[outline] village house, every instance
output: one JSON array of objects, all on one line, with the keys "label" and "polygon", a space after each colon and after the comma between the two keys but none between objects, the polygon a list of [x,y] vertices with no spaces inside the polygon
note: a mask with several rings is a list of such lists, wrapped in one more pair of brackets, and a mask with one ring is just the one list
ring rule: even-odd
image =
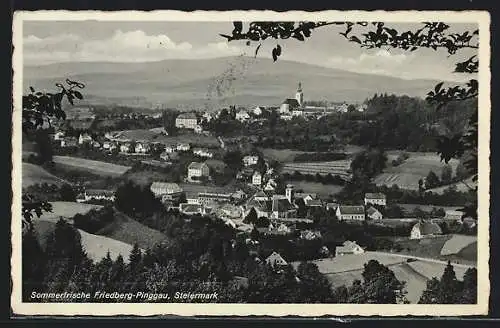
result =
[{"label": "village house", "polygon": [[183,113],[179,115],[178,115],[175,122],[175,126],[178,128],[193,129],[193,131],[198,124],[198,118],[196,114],[194,113]]},{"label": "village house", "polygon": [[445,213],[444,219],[447,220],[452,220],[454,221],[461,222],[463,215],[464,217],[464,213],[463,211],[453,210],[446,210]]},{"label": "village house", "polygon": [[163,151],[160,155],[160,159],[164,160],[165,161],[169,161],[170,159],[169,153],[168,153],[164,151],[164,153]]},{"label": "village house", "polygon": [[343,113],[347,113],[348,111],[348,105],[345,103],[338,105],[336,107],[337,112]]},{"label": "village house", "polygon": [[323,202],[319,199],[312,199],[304,202],[307,207],[314,207],[316,208],[323,207]]},{"label": "village house", "polygon": [[204,163],[194,162],[192,162],[188,167],[187,177],[189,181],[194,182],[199,182],[200,178],[204,177],[209,178],[210,171],[208,165]]},{"label": "village house", "polygon": [[337,246],[335,250],[335,256],[339,256],[356,254],[360,254],[364,253],[364,249],[355,242],[351,241],[345,241],[342,246]]},{"label": "village house", "polygon": [[174,145],[166,145],[164,151],[167,153],[172,153],[176,151],[177,149],[178,148]]},{"label": "village house", "polygon": [[196,148],[194,149],[193,150],[193,154],[194,154],[201,157],[208,158],[213,158],[214,154],[213,152],[207,149],[203,148]]},{"label": "village house", "polygon": [[320,231],[302,230],[300,233],[300,237],[301,239],[310,240],[321,239],[322,237],[321,233]]},{"label": "village house", "polygon": [[150,151],[150,148],[148,144],[140,142],[137,142],[135,146],[135,153],[139,153],[144,154]]},{"label": "village house", "polygon": [[368,218],[372,220],[381,220],[383,217],[382,213],[375,208],[376,207],[371,206],[367,209],[366,213]]},{"label": "village house", "polygon": [[83,193],[83,198],[80,198],[76,200],[79,202],[94,200],[106,200],[114,202],[115,200],[115,192],[111,190],[89,189]]},{"label": "village house", "polygon": [[289,114],[281,114],[280,117],[281,120],[288,121],[292,120],[293,116]]},{"label": "village house", "polygon": [[178,145],[177,143],[176,150],[179,151],[189,151],[191,148],[190,144],[186,143],[179,143]]},{"label": "village house", "polygon": [[204,204],[209,205],[207,204],[221,203],[226,204],[224,203],[229,203],[232,201],[232,197],[230,193],[215,193],[205,192],[202,192],[198,193],[198,199],[200,204]]},{"label": "village house", "polygon": [[244,166],[249,166],[258,164],[259,156],[255,155],[248,155],[243,157],[243,162]]},{"label": "village house", "polygon": [[274,193],[276,189],[277,185],[277,182],[273,179],[269,179],[266,183],[264,189],[264,191]]},{"label": "village house", "polygon": [[93,141],[92,144],[93,147],[96,148],[101,148],[102,145],[101,144],[99,141]]},{"label": "village house", "polygon": [[153,182],[150,187],[151,192],[158,198],[162,197],[166,195],[170,199],[175,199],[181,196],[183,192],[182,188],[176,183],[162,182]]},{"label": "village house", "polygon": [[249,198],[245,206],[245,212],[243,213],[243,217],[246,217],[252,209],[254,209],[258,217],[264,217],[268,218],[270,215],[272,207],[272,202],[269,197],[263,191],[259,191]]},{"label": "village house", "polygon": [[364,221],[365,219],[365,211],[364,206],[343,206],[341,205],[337,207],[336,213],[338,220],[353,221],[353,220],[358,221]]},{"label": "village house", "polygon": [[258,186],[260,186],[262,183],[262,176],[260,172],[256,171],[255,170],[252,176],[252,184]]},{"label": "village house", "polygon": [[287,265],[287,263],[283,257],[278,253],[274,251],[266,258],[265,262],[270,265],[274,267],[285,266]]},{"label": "village house", "polygon": [[202,134],[204,131],[203,132],[203,127],[201,125],[197,124],[196,126],[195,124],[194,131],[194,132],[198,134]]},{"label": "village house", "polygon": [[377,205],[386,206],[386,195],[382,193],[366,193],[364,199],[365,206],[366,205],[370,204],[374,205]]},{"label": "village house", "polygon": [[131,148],[131,144],[127,143],[125,143],[120,145],[120,152],[122,153],[126,153],[130,152]]},{"label": "village house", "polygon": [[290,201],[286,196],[282,195],[272,195],[272,199],[271,218],[280,219],[292,218],[296,217],[297,213],[297,207],[293,204]]},{"label": "village house", "polygon": [[179,212],[180,212],[187,215],[194,215],[198,214],[205,215],[209,213],[210,213],[210,209],[205,207],[205,205],[201,204],[193,204],[183,203],[179,205]]},{"label": "village house", "polygon": [[57,131],[53,136],[53,140],[58,141],[62,140],[64,138],[65,134],[63,131]]},{"label": "village house", "polygon": [[237,113],[236,114],[236,120],[241,121],[239,122],[244,122],[251,118],[247,111],[243,110],[242,110]]},{"label": "village house", "polygon": [[240,189],[231,194],[231,197],[236,200],[242,200],[247,196],[245,192]]},{"label": "village house", "polygon": [[294,194],[295,199],[301,199],[306,203],[315,199],[317,199],[317,194],[315,193],[310,193],[298,192]]},{"label": "village house", "polygon": [[297,99],[289,98],[287,100],[286,98],[280,106],[280,110],[279,110],[281,114],[289,114],[294,110],[300,107],[300,105]]},{"label": "village house", "polygon": [[339,205],[336,203],[331,202],[326,204],[326,208],[328,211],[331,210],[336,211]]},{"label": "village house", "polygon": [[91,143],[93,139],[92,138],[88,133],[83,133],[79,135],[78,144],[82,145],[83,144],[87,143]]},{"label": "village house", "polygon": [[410,239],[420,239],[428,237],[431,237],[442,234],[442,230],[440,226],[436,223],[430,222],[431,221],[420,220],[419,222],[414,225],[410,233]]},{"label": "village house", "polygon": [[212,113],[206,112],[202,115],[202,118],[206,120],[208,122],[210,122],[214,117],[214,115]]}]

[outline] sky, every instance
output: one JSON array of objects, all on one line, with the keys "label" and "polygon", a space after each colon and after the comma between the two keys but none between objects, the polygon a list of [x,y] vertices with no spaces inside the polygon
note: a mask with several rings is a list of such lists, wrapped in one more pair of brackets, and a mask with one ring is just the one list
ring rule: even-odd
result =
[{"label": "sky", "polygon": [[[61,62],[96,61],[125,62],[146,62],[170,59],[197,59],[244,55],[253,56],[257,43],[246,46],[244,42],[238,41],[228,42],[218,34],[231,34],[233,26],[231,22],[139,22],[95,21],[25,21],[23,25],[23,59],[25,65],[42,65]],[[471,77],[453,73],[454,63],[462,59],[466,59],[475,53],[468,51],[449,57],[445,51],[425,49],[420,49],[414,52],[405,52],[393,49],[377,49],[371,50],[361,49],[358,44],[349,42],[339,35],[340,29],[334,25],[314,30],[311,37],[302,42],[295,40],[265,40],[259,52],[258,57],[271,57],[271,50],[278,42],[283,48],[281,59],[301,62],[360,73],[367,73],[385,75],[408,79],[434,79],[456,81],[462,81]],[[476,28],[474,25],[450,24],[454,31],[472,30]],[[414,29],[418,24],[388,24],[387,25],[401,29]]]}]

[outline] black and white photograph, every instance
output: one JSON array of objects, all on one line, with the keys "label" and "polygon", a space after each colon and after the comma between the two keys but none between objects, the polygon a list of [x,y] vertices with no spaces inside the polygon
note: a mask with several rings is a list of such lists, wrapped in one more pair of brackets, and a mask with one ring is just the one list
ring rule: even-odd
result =
[{"label": "black and white photograph", "polygon": [[480,315],[488,312],[489,284],[489,150],[490,126],[489,15],[484,12],[257,12],[106,12],[35,11],[14,13],[13,106],[12,308],[16,314],[148,315],[159,314],[198,315]]}]

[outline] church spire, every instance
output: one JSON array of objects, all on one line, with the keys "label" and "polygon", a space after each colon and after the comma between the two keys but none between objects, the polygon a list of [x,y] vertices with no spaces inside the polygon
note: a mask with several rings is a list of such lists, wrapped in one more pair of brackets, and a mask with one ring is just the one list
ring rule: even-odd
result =
[{"label": "church spire", "polygon": [[301,83],[300,81],[298,84],[298,87],[297,92],[302,92]]}]

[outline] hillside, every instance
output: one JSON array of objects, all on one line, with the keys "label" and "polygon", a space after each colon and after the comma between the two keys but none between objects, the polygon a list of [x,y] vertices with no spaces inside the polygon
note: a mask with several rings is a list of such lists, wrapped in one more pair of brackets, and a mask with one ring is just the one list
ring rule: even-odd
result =
[{"label": "hillside", "polygon": [[29,163],[24,163],[23,161],[22,166],[22,187],[25,188],[32,185],[37,184],[41,184],[45,183],[50,184],[61,185],[65,183],[65,181],[53,175],[40,166]]},{"label": "hillside", "polygon": [[170,60],[148,63],[114,63],[90,62],[60,63],[34,67],[29,65],[24,68],[24,90],[31,85],[38,89],[52,89],[55,83],[68,78],[80,81],[86,84],[86,99],[92,103],[115,102],[132,105],[161,102],[167,106],[185,105],[189,107],[199,107],[207,102],[212,105],[219,102],[234,103],[245,105],[278,105],[284,98],[293,97],[298,81],[302,82],[306,99],[328,99],[332,101],[362,101],[376,93],[384,93],[407,94],[411,96],[424,96],[437,81],[423,80],[406,80],[384,76],[355,73],[308,64],[281,60],[275,63],[270,58],[226,57],[213,59],[195,60]]}]

